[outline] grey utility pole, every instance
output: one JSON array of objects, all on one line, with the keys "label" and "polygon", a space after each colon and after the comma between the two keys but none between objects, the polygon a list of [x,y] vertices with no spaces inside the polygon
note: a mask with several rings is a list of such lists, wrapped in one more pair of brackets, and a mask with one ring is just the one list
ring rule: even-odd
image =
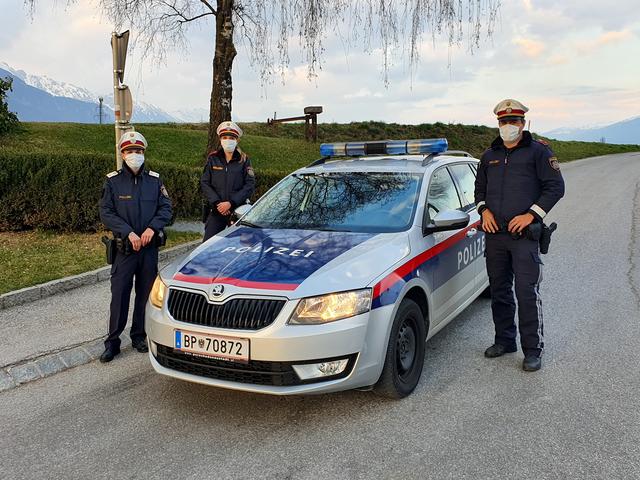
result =
[{"label": "grey utility pole", "polygon": [[98,115],[99,117],[99,124],[102,125],[103,123],[103,114],[104,116],[103,109],[103,97],[99,97],[99,107],[98,105],[99,111]]},{"label": "grey utility pole", "polygon": [[114,108],[115,120],[115,135],[116,169],[122,168],[122,159],[118,144],[122,134],[128,131],[134,130],[133,126],[129,124],[133,109],[131,93],[128,87],[123,84],[125,66],[129,34],[129,30],[121,33],[113,32],[111,38],[113,65]]}]

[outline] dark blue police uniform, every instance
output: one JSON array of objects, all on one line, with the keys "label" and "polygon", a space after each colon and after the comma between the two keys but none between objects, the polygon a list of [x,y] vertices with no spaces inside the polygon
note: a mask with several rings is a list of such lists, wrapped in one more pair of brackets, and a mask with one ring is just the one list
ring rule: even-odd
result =
[{"label": "dark blue police uniform", "polygon": [[233,154],[231,161],[227,162],[224,150],[220,149],[211,154],[208,158],[201,179],[201,189],[210,210],[206,220],[204,242],[228,226],[229,216],[220,214],[216,208],[219,203],[227,201],[231,202],[231,211],[248,201],[255,191],[255,175],[249,158],[242,154],[236,149]]},{"label": "dark blue police uniform", "polygon": [[172,215],[171,203],[166,190],[156,172],[144,170],[144,165],[136,175],[125,164],[121,170],[108,174],[100,203],[100,215],[103,223],[118,238],[126,239],[132,231],[139,236],[148,228],[154,229],[155,234],[150,243],[136,252],[132,250],[128,255],[118,250],[111,269],[111,291],[112,295],[108,336],[104,346],[118,352],[120,345],[120,336],[126,325],[131,291],[135,276],[135,302],[130,336],[134,345],[145,340],[144,320],[145,308],[154,280],[157,274],[158,248],[155,242],[158,236],[158,232],[170,222]]},{"label": "dark blue police uniform", "polygon": [[521,346],[525,356],[540,356],[544,347],[542,306],[539,288],[542,277],[542,262],[540,258],[538,241],[528,239],[525,235],[513,236],[507,231],[507,226],[513,217],[529,212],[535,217],[534,222],[540,222],[564,194],[564,184],[556,156],[547,144],[533,139],[529,131],[524,131],[520,142],[513,148],[507,149],[499,136],[481,157],[475,185],[475,201],[480,214],[486,207],[492,212],[500,229],[500,233],[486,234],[486,262],[490,283],[493,319],[495,324],[495,343],[514,352],[516,348],[516,327],[514,321],[516,307],[513,295],[513,287],[515,278],[515,292],[517,297]]}]

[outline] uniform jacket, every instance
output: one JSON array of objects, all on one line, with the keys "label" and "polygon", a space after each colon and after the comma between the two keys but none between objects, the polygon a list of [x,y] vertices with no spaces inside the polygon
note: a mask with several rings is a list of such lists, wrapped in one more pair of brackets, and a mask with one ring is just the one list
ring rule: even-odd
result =
[{"label": "uniform jacket", "polygon": [[231,161],[227,163],[223,149],[219,149],[208,157],[201,179],[201,186],[202,192],[211,208],[221,202],[230,201],[233,210],[244,203],[253,195],[255,189],[255,175],[249,159],[236,149]]},{"label": "uniform jacket", "polygon": [[498,137],[484,153],[479,163],[475,187],[475,200],[479,213],[486,207],[494,214],[499,227],[504,228],[514,216],[530,212],[540,222],[565,193],[564,181],[560,171],[557,159],[550,147],[545,143],[533,139],[529,131],[524,131],[523,136],[518,145],[511,149],[505,147],[502,139]]},{"label": "uniform jacket", "polygon": [[170,222],[172,215],[171,202],[158,174],[152,171],[144,171],[144,165],[136,175],[125,165],[122,169],[107,175],[107,179],[104,185],[102,197],[100,201],[100,216],[102,221],[106,226],[117,237],[126,238],[130,232],[134,232],[139,236],[148,228],[152,228],[156,232],[163,228]]}]

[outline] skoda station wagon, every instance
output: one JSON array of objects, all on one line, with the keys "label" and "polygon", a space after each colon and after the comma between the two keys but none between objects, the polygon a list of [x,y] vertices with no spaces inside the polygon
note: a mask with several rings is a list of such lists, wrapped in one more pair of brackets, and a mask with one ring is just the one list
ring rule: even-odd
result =
[{"label": "skoda station wagon", "polygon": [[151,363],[158,373],[179,379],[223,388],[280,395],[322,393],[350,389],[370,389],[395,399],[412,393],[422,376],[426,341],[451,321],[489,286],[483,255],[485,243],[473,197],[477,160],[465,152],[449,151],[446,139],[321,144],[322,158],[282,179],[254,204],[238,207],[239,221],[159,272],[145,312]]}]

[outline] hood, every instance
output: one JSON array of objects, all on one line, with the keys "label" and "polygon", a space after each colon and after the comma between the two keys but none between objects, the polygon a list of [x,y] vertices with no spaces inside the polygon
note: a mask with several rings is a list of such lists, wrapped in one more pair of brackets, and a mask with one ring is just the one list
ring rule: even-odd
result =
[{"label": "hood", "polygon": [[244,226],[230,230],[228,234],[222,237],[217,236],[201,246],[184,260],[167,271],[175,282],[185,283],[197,288],[218,284],[224,285],[225,297],[233,293],[263,290],[292,298],[363,287],[410,252],[407,241],[393,241],[400,236],[406,237],[406,233],[383,234],[305,230],[267,229],[257,229]]}]

